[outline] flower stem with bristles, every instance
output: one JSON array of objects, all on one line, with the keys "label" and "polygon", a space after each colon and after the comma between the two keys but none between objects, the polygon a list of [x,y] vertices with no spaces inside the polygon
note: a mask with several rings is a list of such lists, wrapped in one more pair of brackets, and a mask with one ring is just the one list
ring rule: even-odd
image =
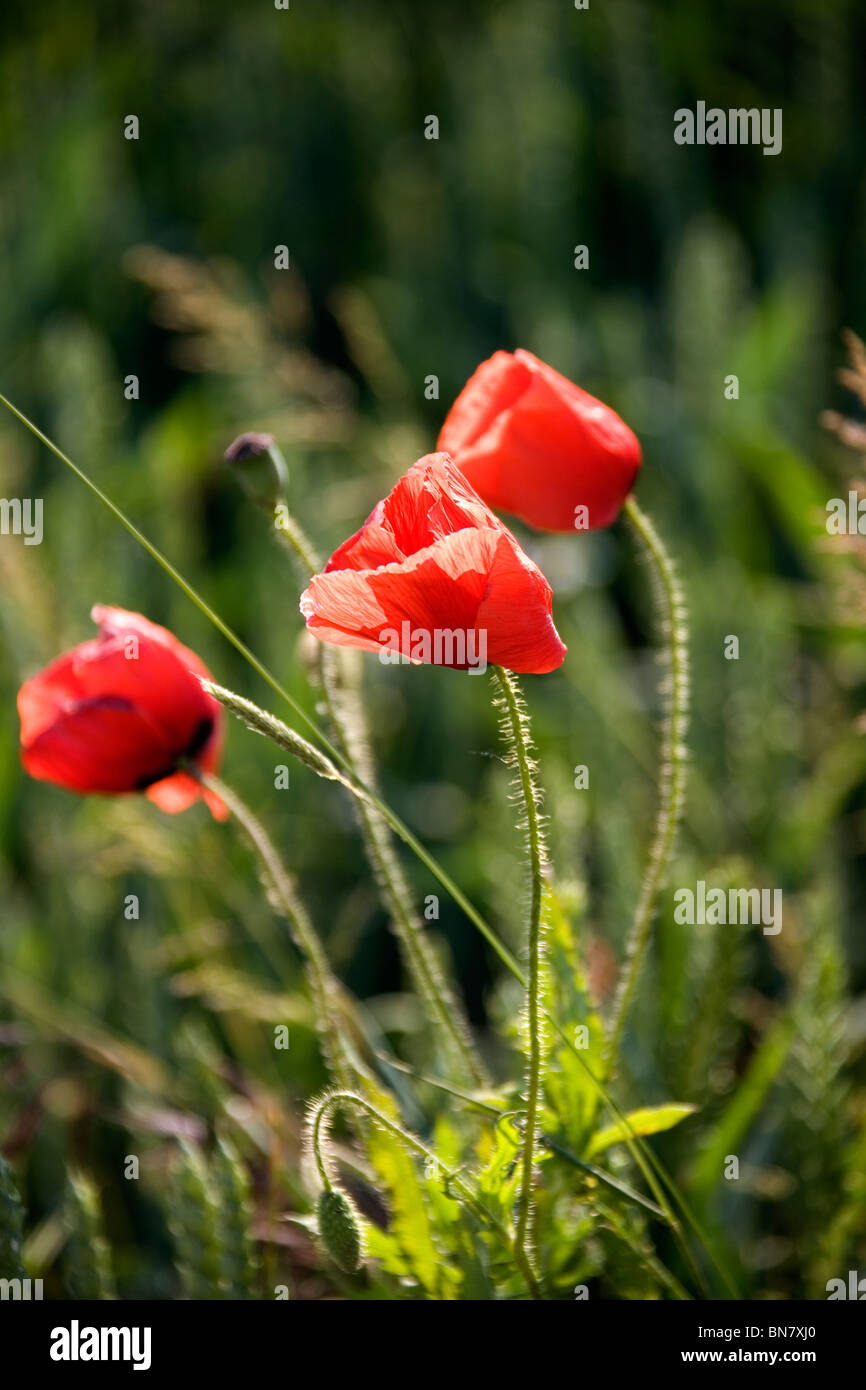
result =
[{"label": "flower stem with bristles", "polygon": [[[318,679],[333,735],[353,779],[345,778],[332,763],[328,772],[313,769],[342,783],[356,798],[356,810],[365,851],[392,929],[402,949],[407,971],[428,1015],[462,1074],[476,1086],[484,1086],[488,1078],[471,1042],[468,1024],[424,931],[393,844],[391,830],[377,803],[376,769],[372,757],[360,683],[348,680],[348,654],[319,642],[317,656]],[[284,501],[273,509],[278,536],[290,550],[305,581],[322,566],[316,551],[302,527],[291,515]],[[225,692],[212,688],[213,695],[225,703]],[[274,733],[260,724],[252,726],[274,738]],[[371,796],[358,795],[358,786],[370,789]],[[321,764],[322,756],[308,746]],[[243,719],[244,713],[230,705]]]},{"label": "flower stem with bristles", "polygon": [[315,548],[303,529],[289,511],[287,504],[283,498],[274,508],[274,526],[280,540],[294,555],[305,579],[319,572],[322,568],[322,562]]},{"label": "flower stem with bristles", "polygon": [[542,798],[531,753],[532,745],[527,714],[516,678],[502,667],[494,666],[492,672],[501,690],[502,730],[509,747],[509,763],[514,768],[524,809],[530,879],[530,906],[527,933],[528,974],[526,983],[524,1023],[527,1049],[526,1114],[521,1161],[521,1175],[515,1235],[515,1252],[519,1259],[529,1260],[529,1236],[538,1134],[538,1112],[541,1098],[543,1055],[543,1027],[541,1003],[543,958],[542,946],[545,849],[541,826],[540,809]]},{"label": "flower stem with bristles", "polygon": [[625,967],[614,1005],[613,1020],[606,1051],[606,1062],[613,1067],[647,950],[658,894],[670,864],[684,803],[687,768],[686,738],[688,722],[689,681],[688,631],[685,606],[672,560],[649,517],[640,509],[632,496],[624,504],[624,514],[650,567],[659,632],[664,644],[666,672],[661,684],[664,706],[660,748],[659,798],[655,832],[627,946]]},{"label": "flower stem with bristles", "polygon": [[417,1137],[380,1111],[362,1096],[350,1091],[337,1090],[328,1092],[312,1103],[308,1112],[308,1137],[316,1165],[325,1190],[331,1190],[333,1186],[327,1149],[328,1135],[332,1112],[342,1106],[357,1106],[374,1123],[396,1138],[434,1167],[446,1179],[449,1192],[460,1193],[460,1199],[481,1219],[490,1225],[502,1242],[514,1255],[532,1298],[539,1299],[541,1295],[536,1277],[526,1256],[517,1250],[510,1234],[497,1217],[482,1204],[460,1174],[443,1163],[436,1153],[421,1142]]}]

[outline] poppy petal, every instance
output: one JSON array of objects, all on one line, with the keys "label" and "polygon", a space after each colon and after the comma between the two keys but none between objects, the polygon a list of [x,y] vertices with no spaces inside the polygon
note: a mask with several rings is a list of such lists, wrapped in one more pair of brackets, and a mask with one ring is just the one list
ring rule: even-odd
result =
[{"label": "poppy petal", "polygon": [[159,730],[138,707],[119,697],[106,696],[80,702],[62,713],[22,750],[22,762],[31,776],[80,792],[124,792],[143,789],[173,766],[174,753],[162,738]]},{"label": "poppy petal", "polygon": [[178,772],[151,785],[146,791],[147,797],[163,811],[169,814],[179,813],[187,809],[200,798],[204,800],[214,817],[221,822],[229,818],[229,810],[219,796],[208,788],[204,787],[187,773]]},{"label": "poppy petal", "polygon": [[[21,756],[25,767],[33,776],[79,792],[114,793],[139,791],[172,779],[185,758],[206,770],[216,771],[226,724],[221,706],[202,689],[201,680],[209,674],[199,659],[167,631],[138,614],[96,605],[92,615],[100,626],[100,634],[63,655],[22,685],[17,698],[21,722]],[[183,805],[204,795],[195,780],[185,778]],[[219,797],[205,796],[215,815],[225,813]],[[179,809],[181,797],[174,795],[174,803]],[[171,791],[162,799],[168,806]]]},{"label": "poppy petal", "polygon": [[569,531],[607,526],[613,521],[632,486],[642,460],[638,439],[614,411],[527,351],[519,349],[513,354],[499,352],[478,368],[452,406],[440,432],[439,447],[448,450],[473,487],[490,506],[517,515],[540,530]]},{"label": "poppy petal", "polygon": [[[310,630],[323,641],[374,651],[398,651],[405,657],[464,668],[469,651],[478,659],[482,630],[488,659],[516,670],[552,670],[561,663],[565,650],[552,624],[550,586],[513,536],[472,489],[448,456],[441,453],[420,459],[370,515],[365,526],[332,556],[324,572],[312,579],[299,604]],[[396,551],[402,558],[384,563],[366,563]]]}]

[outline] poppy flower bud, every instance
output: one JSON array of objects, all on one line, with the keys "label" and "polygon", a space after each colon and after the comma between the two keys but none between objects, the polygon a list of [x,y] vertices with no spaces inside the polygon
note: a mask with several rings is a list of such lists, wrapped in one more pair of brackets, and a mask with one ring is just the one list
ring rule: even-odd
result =
[{"label": "poppy flower bud", "polygon": [[451,407],[439,436],[438,448],[447,451],[488,506],[514,515],[540,530],[567,532],[605,527],[614,521],[642,464],[639,440],[615,412],[530,353],[520,349],[513,354],[500,350],[479,366]]},{"label": "poppy flower bud", "polygon": [[317,1205],[317,1216],[319,1233],[323,1246],[336,1265],[346,1273],[354,1273],[360,1266],[362,1250],[362,1234],[356,1211],[348,1197],[340,1190],[330,1188],[321,1190]]},{"label": "poppy flower bud", "polygon": [[288,472],[284,457],[270,434],[249,432],[241,435],[235,439],[225,452],[225,460],[232,465],[236,476],[252,499],[259,505],[271,511],[281,501],[285,499],[288,487]]},{"label": "poppy flower bud", "polygon": [[199,659],[166,629],[126,610],[98,605],[91,610],[100,635],[65,653],[23,685],[18,694],[22,762],[30,776],[76,792],[114,794],[142,791],[165,812],[179,812],[202,797],[218,820],[229,815],[222,801],[185,770],[190,765],[205,772],[216,772],[224,731],[224,715],[218,702],[201,685],[210,675]]}]

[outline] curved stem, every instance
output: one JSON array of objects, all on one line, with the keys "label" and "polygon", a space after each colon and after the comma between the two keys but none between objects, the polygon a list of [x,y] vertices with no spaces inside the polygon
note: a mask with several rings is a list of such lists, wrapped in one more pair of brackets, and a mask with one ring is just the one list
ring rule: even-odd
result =
[{"label": "curved stem", "polygon": [[660,748],[659,798],[655,832],[627,946],[625,967],[615,1001],[612,1026],[606,1049],[606,1063],[614,1065],[627,1017],[635,994],[650,937],[657,896],[669,866],[684,802],[687,752],[685,747],[688,719],[688,633],[685,608],[674,565],[650,518],[641,510],[633,497],[626,499],[623,511],[651,568],[658,627],[665,646],[666,674],[661,684],[664,706]]},{"label": "curved stem", "polygon": [[287,501],[283,498],[275,506],[273,515],[275,528],[280,539],[294,555],[305,578],[314,575],[322,569],[322,562],[318,553],[306,534],[289,511]]},{"label": "curved stem", "polygon": [[516,770],[525,812],[531,891],[527,941],[528,971],[525,1000],[525,1026],[527,1034],[527,1077],[526,1116],[521,1163],[521,1177],[515,1236],[515,1252],[526,1259],[531,1211],[542,1075],[542,1032],[541,1009],[543,872],[545,855],[539,812],[540,794],[535,778],[527,716],[515,677],[500,667],[492,667],[502,692],[503,729],[511,748],[511,759]]},{"label": "curved stem", "polygon": [[493,1229],[503,1243],[515,1256],[532,1298],[540,1300],[541,1294],[538,1282],[525,1255],[521,1258],[513,1244],[510,1234],[494,1214],[483,1205],[457,1171],[446,1166],[434,1151],[428,1148],[413,1134],[381,1112],[362,1096],[347,1090],[328,1092],[312,1107],[308,1121],[311,1145],[318,1171],[326,1188],[333,1186],[327,1163],[327,1138],[331,1112],[343,1104],[359,1107],[368,1118],[401,1141],[409,1148],[434,1166],[446,1178],[449,1189],[460,1192],[463,1201]]},{"label": "curved stem", "polygon": [[327,1137],[327,1127],[323,1138],[321,1131],[323,1123],[328,1115],[328,1108],[320,1104],[314,1114],[311,1129],[311,1139],[314,1158],[323,1186],[327,1190],[331,1190],[333,1185],[325,1158],[325,1145]]},{"label": "curved stem", "polygon": [[244,831],[260,858],[268,882],[282,907],[291,928],[293,937],[305,963],[316,1021],[328,1064],[342,1084],[350,1084],[353,1069],[347,1057],[338,1021],[340,985],[331,970],[320,939],[296,891],[294,883],[262,825],[237,794],[217,776],[189,767],[190,774],[221,798]]},{"label": "curved stem", "polygon": [[[354,783],[371,790],[374,798],[357,796],[356,809],[365,851],[390,923],[402,949],[408,973],[432,1023],[440,1030],[449,1050],[464,1076],[481,1088],[488,1080],[471,1041],[469,1026],[439,964],[419,918],[392,841],[391,831],[376,802],[378,789],[360,687],[347,681],[347,654],[319,642],[317,652],[319,682],[335,742],[339,746]],[[314,547],[282,499],[273,512],[278,536],[292,553],[305,580],[321,566]]]},{"label": "curved stem", "polygon": [[[317,723],[173,565],[127,516],[60,447],[1,393],[0,403],[6,408],[79,479],[153,559],[280,698],[284,700],[333,758],[352,776],[352,770],[345,755],[337,749]],[[393,831],[445,889],[515,977],[520,980],[522,976],[519,966],[505,945],[435,857],[429,853],[402,820],[381,797],[355,779],[355,795],[369,799]]]}]

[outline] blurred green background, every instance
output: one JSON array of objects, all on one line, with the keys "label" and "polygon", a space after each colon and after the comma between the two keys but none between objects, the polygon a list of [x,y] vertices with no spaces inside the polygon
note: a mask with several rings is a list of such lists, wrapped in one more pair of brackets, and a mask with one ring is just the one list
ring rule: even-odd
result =
[{"label": "blurred green background", "polygon": [[[821,409],[852,407],[836,381],[843,326],[866,330],[863,9],[850,0],[651,4],[617,0],[579,12],[566,0],[265,4],[70,4],[6,5],[0,25],[3,297],[0,388],[66,449],[165,552],[308,710],[314,710],[295,573],[220,457],[242,429],[273,431],[290,463],[292,506],[323,552],[343,540],[416,457],[432,448],[449,403],[478,362],[499,347],[526,346],[622,412],[645,446],[638,494],[677,557],[691,615],[694,674],[690,800],[672,885],[712,882],[783,888],[784,932],[675,927],[669,890],[628,1043],[622,1093],[629,1102],[693,1101],[701,1112],[658,1144],[705,1219],[724,1231],[751,1295],[824,1297],[824,1281],[866,1261],[866,946],[863,934],[866,750],[854,724],[866,697],[858,560],[822,548],[824,501],[845,492],[858,463],[818,427]],[[6,413],[0,420],[0,494],[44,498],[44,544],[0,537],[0,1146],[14,1164],[30,1207],[30,1263],[64,1287],[58,1207],[72,1160],[101,1186],[125,1296],[170,1297],[174,1287],[157,1177],[176,1132],[197,1134],[216,1106],[229,1115],[255,1172],[258,1229],[275,1270],[289,1260],[303,1298],[327,1288],[307,1238],[276,1219],[303,1196],[296,1170],[303,1100],[324,1082],[293,950],[262,897],[248,849],[201,808],[169,819],[142,800],[82,801],[21,774],[14,697],[22,678],[89,633],[94,601],[140,610],[199,652],[218,680],[287,715],[250,669],[81,485]],[[646,579],[623,528],[577,538],[523,535],[555,589],[554,615],[570,656],[557,674],[525,681],[541,756],[555,871],[567,890],[588,894],[583,943],[600,997],[608,1002],[652,830],[655,781],[655,669]],[[517,950],[524,874],[486,681],[436,669],[382,668],[370,657],[365,667],[386,796]],[[224,773],[266,822],[295,872],[341,977],[366,1000],[402,1055],[423,1059],[421,1029],[344,800],[300,768],[276,791],[273,749],[233,724]],[[515,1014],[518,1001],[485,945],[443,894],[438,927],[477,1028]],[[696,103],[783,108],[784,149],[676,147],[672,113]],[[126,1154],[149,1155],[142,1184],[122,1181]],[[404,855],[419,905],[437,885]],[[719,1180],[725,1154],[741,1155],[740,1185]],[[272,1025],[290,1023],[291,1051],[274,1054]],[[198,1078],[194,1103],[177,1101],[178,1077]],[[590,765],[590,790],[573,790],[575,765]],[[289,246],[291,269],[274,269],[275,246]],[[140,895],[140,920],[123,918],[129,893]],[[722,658],[727,635],[739,636],[739,661]],[[573,268],[575,245],[589,246],[589,269]],[[439,117],[439,141],[423,138],[429,114]],[[139,117],[139,139],[124,139],[126,116]],[[139,377],[140,399],[124,399],[128,375]]]}]

